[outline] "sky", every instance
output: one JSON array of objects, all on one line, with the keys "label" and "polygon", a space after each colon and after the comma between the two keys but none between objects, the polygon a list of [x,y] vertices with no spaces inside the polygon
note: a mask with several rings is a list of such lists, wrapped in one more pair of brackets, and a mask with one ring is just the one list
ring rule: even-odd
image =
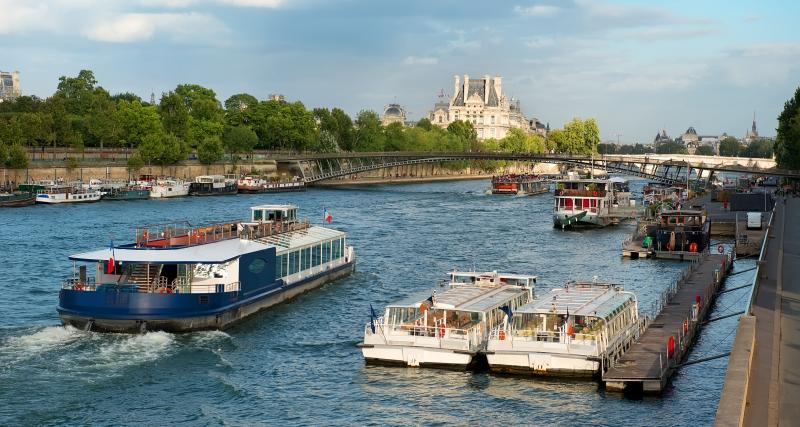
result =
[{"label": "sky", "polygon": [[213,88],[221,101],[236,93],[249,93],[262,100],[272,93],[282,93],[290,101],[300,100],[308,107],[341,107],[353,116],[363,109],[381,112],[387,103],[399,102],[415,120],[427,115],[441,92],[453,94],[453,75],[503,75],[503,91],[521,101],[523,112],[557,128],[574,117],[597,119],[603,140],[649,143],[662,128],[675,138],[692,125],[700,135],[745,135],[755,113],[761,135],[774,136],[778,114],[800,83],[800,1],[766,1],[674,0],[667,2],[596,0],[539,1],[363,0],[0,0],[0,71],[20,70],[22,93],[46,98],[54,92],[60,75],[74,76],[82,69],[93,70],[100,85],[112,93],[134,92],[146,100],[187,82]]}]

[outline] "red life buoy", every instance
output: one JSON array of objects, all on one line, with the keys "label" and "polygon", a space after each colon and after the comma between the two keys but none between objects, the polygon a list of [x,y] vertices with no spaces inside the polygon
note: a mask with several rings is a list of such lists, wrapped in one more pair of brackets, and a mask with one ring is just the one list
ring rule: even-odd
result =
[{"label": "red life buoy", "polygon": [[147,241],[149,237],[149,232],[146,228],[143,232],[143,237],[145,241]]},{"label": "red life buoy", "polygon": [[499,338],[500,340],[504,340],[506,339],[506,335],[505,330],[501,329],[499,332]]},{"label": "red life buoy", "polygon": [[158,290],[158,292],[163,294],[166,293],[172,293],[172,292],[171,288],[167,287],[160,287]]},{"label": "red life buoy", "polygon": [[670,336],[668,339],[667,346],[668,358],[672,358],[674,354],[675,346],[675,341],[674,336]]},{"label": "red life buoy", "polygon": [[79,291],[85,290],[84,289],[84,285],[82,283],[78,283],[74,285],[74,290]]},{"label": "red life buoy", "polygon": [[442,337],[444,337],[446,329],[445,330],[445,325],[442,323],[440,323],[439,332],[440,339]]}]

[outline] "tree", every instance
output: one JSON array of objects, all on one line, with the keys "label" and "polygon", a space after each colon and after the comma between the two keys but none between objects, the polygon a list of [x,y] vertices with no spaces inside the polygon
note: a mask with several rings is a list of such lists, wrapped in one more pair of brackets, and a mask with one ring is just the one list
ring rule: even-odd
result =
[{"label": "tree", "polygon": [[720,141],[719,148],[719,152],[720,156],[730,157],[734,157],[738,156],[741,150],[741,146],[739,142],[736,138],[729,136]]},{"label": "tree", "polygon": [[269,148],[304,150],[311,146],[315,143],[316,135],[315,122],[312,113],[307,111],[301,102],[288,103],[283,101],[269,100],[260,103],[254,116],[254,125],[253,130],[257,133],[262,147]]},{"label": "tree", "polygon": [[526,134],[522,129],[514,128],[509,130],[508,135],[499,141],[499,148],[503,151],[514,153],[541,153],[545,151],[545,146],[544,139],[538,135],[532,135]]},{"label": "tree", "polygon": [[228,126],[250,125],[252,122],[252,116],[254,110],[258,104],[258,100],[252,95],[244,93],[240,93],[232,96],[227,99],[224,104],[225,110],[225,121]]},{"label": "tree", "polygon": [[595,119],[591,118],[586,120],[582,122],[583,128],[583,139],[584,145],[583,152],[589,151],[588,155],[589,154],[597,152],[597,146],[600,142],[600,135],[599,128]]},{"label": "tree", "polygon": [[117,145],[119,132],[116,103],[112,100],[107,92],[101,88],[97,88],[92,98],[87,118],[87,125],[89,134],[98,140],[100,148],[104,148],[105,144]]},{"label": "tree", "polygon": [[258,135],[249,128],[245,126],[237,126],[235,127],[229,127],[225,128],[222,138],[222,143],[227,151],[233,155],[235,155],[252,152],[258,142]]},{"label": "tree", "polygon": [[2,140],[0,140],[0,165],[5,165],[8,160],[9,157],[9,153],[7,148],[3,143],[2,145]]},{"label": "tree", "polygon": [[203,164],[209,165],[217,162],[223,158],[224,152],[223,146],[219,139],[213,138],[207,138],[198,145],[197,150],[198,160]]},{"label": "tree", "polygon": [[778,123],[777,134],[774,146],[774,150],[777,164],[780,168],[791,169],[800,169],[800,87],[798,87],[793,97],[785,103],[784,109],[778,118]]},{"label": "tree", "polygon": [[753,140],[744,148],[740,154],[745,157],[756,158],[769,158],[773,157],[774,151],[774,144],[772,140],[764,138],[758,138]]},{"label": "tree", "polygon": [[396,122],[384,127],[385,141],[385,151],[400,151],[407,150],[408,146],[405,133],[404,132],[403,124]]},{"label": "tree", "polygon": [[140,101],[120,100],[117,106],[117,118],[119,126],[119,137],[132,147],[136,147],[140,145],[144,136],[156,133],[163,133],[163,129],[160,117],[156,106],[143,105]]},{"label": "tree", "polygon": [[433,125],[428,118],[422,118],[417,122],[415,126],[423,129],[427,131],[430,131],[433,127]]},{"label": "tree", "polygon": [[695,152],[695,155],[709,156],[714,156],[715,154],[714,149],[710,146],[706,145],[702,145],[697,148]]},{"label": "tree", "polygon": [[184,159],[186,151],[183,141],[175,135],[163,133],[154,133],[145,136],[139,148],[137,153],[146,164],[155,163],[164,166],[174,164]]},{"label": "tree", "polygon": [[382,130],[382,126],[378,114],[373,111],[367,110],[362,110],[359,113],[355,122],[355,138],[352,150],[366,152],[373,152],[384,151],[385,147],[385,136]]},{"label": "tree", "polygon": [[129,172],[137,172],[145,166],[145,162],[139,154],[140,153],[136,153],[129,158],[127,162],[127,168]]},{"label": "tree", "polygon": [[352,119],[340,108],[333,108],[331,111],[331,115],[336,123],[336,128],[332,132],[340,148],[344,150],[353,150],[354,140],[354,127]]},{"label": "tree", "polygon": [[29,161],[28,154],[26,150],[23,146],[19,144],[14,144],[10,149],[8,153],[8,157],[6,161],[6,167],[13,169],[24,169],[28,167]]},{"label": "tree", "polygon": [[116,94],[111,97],[115,102],[118,102],[124,100],[130,102],[137,102],[141,103],[142,101],[141,97],[137,95],[130,92],[123,92],[125,93],[120,93]]},{"label": "tree", "polygon": [[469,151],[477,141],[477,133],[471,122],[459,120],[455,120],[447,126],[447,131],[458,139],[462,143],[458,151]]},{"label": "tree", "polygon": [[182,96],[175,92],[170,92],[163,95],[158,108],[164,130],[186,140],[189,136],[189,110]]},{"label": "tree", "polygon": [[688,154],[688,150],[682,143],[675,141],[667,141],[669,142],[660,143],[657,148],[656,151],[657,154]]},{"label": "tree", "polygon": [[617,148],[616,144],[612,143],[600,143],[597,147],[597,152],[600,154],[614,154],[617,152]]},{"label": "tree", "polygon": [[81,115],[85,115],[89,111],[97,82],[91,70],[81,70],[77,77],[72,77],[60,76],[56,94],[65,96],[67,111],[72,114]]}]

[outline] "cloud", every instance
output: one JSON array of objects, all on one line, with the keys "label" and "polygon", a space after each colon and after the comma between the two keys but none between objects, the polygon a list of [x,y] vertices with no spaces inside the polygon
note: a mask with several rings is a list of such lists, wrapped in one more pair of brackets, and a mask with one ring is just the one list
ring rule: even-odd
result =
[{"label": "cloud", "polygon": [[34,30],[42,30],[52,28],[57,22],[57,18],[52,12],[47,4],[32,2],[28,4],[22,4],[17,0],[0,0],[0,34],[9,34]]},{"label": "cloud", "polygon": [[139,0],[139,4],[149,7],[172,8],[184,8],[205,3],[213,3],[238,7],[267,8],[275,8],[283,6],[287,3],[285,0]]},{"label": "cloud", "polygon": [[628,32],[624,32],[626,38],[649,41],[657,40],[682,39],[709,35],[719,33],[719,29],[711,27],[674,27],[656,26]]},{"label": "cloud", "polygon": [[534,5],[525,7],[517,5],[513,9],[516,14],[523,16],[535,16],[539,17],[546,16],[552,16],[560,12],[560,8],[555,6],[549,5]]},{"label": "cloud", "polygon": [[404,59],[403,63],[406,65],[434,65],[438,64],[438,58],[434,57],[425,57],[409,56]]},{"label": "cloud", "polygon": [[199,33],[218,32],[225,31],[224,25],[211,16],[206,14],[191,12],[189,13],[128,13],[109,20],[105,20],[89,27],[85,32],[87,37],[97,41],[117,43],[127,43],[148,40],[158,33],[167,35],[174,41],[188,41]]},{"label": "cloud", "polygon": [[549,47],[554,46],[556,42],[554,38],[550,37],[536,37],[525,42],[525,44],[528,47],[536,49],[537,48],[545,48]]}]

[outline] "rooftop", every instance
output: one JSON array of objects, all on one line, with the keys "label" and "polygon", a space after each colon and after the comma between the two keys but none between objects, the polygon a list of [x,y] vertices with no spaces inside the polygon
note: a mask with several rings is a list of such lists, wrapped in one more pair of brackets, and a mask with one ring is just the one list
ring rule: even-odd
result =
[{"label": "rooftop", "polygon": [[256,239],[257,242],[277,247],[277,253],[281,254],[291,249],[319,243],[326,240],[344,237],[346,233],[342,231],[332,229],[319,226],[311,226],[304,229],[286,232],[263,237]]},{"label": "rooftop", "polygon": [[[444,309],[452,309],[458,311],[484,312],[504,305],[516,297],[527,294],[527,290],[521,287],[502,285],[494,287],[464,286],[451,288],[436,294],[436,303],[433,308]],[[428,292],[419,294],[389,305],[389,307],[418,307],[430,297],[432,293]]]},{"label": "rooftop", "polygon": [[[274,246],[264,243],[233,238],[205,244],[170,248],[133,247],[129,246],[115,247],[113,252],[114,260],[118,262],[186,264],[191,263],[217,264],[226,262],[246,254],[267,249]],[[105,261],[109,259],[112,253],[109,248],[71,255],[69,259],[75,261],[94,262]]]},{"label": "rooftop", "polygon": [[608,316],[621,305],[627,301],[636,299],[632,293],[623,291],[611,284],[575,283],[571,283],[562,288],[554,289],[536,300],[517,309],[517,313],[554,314],[564,314],[568,311],[570,315],[597,317],[604,318]]}]

